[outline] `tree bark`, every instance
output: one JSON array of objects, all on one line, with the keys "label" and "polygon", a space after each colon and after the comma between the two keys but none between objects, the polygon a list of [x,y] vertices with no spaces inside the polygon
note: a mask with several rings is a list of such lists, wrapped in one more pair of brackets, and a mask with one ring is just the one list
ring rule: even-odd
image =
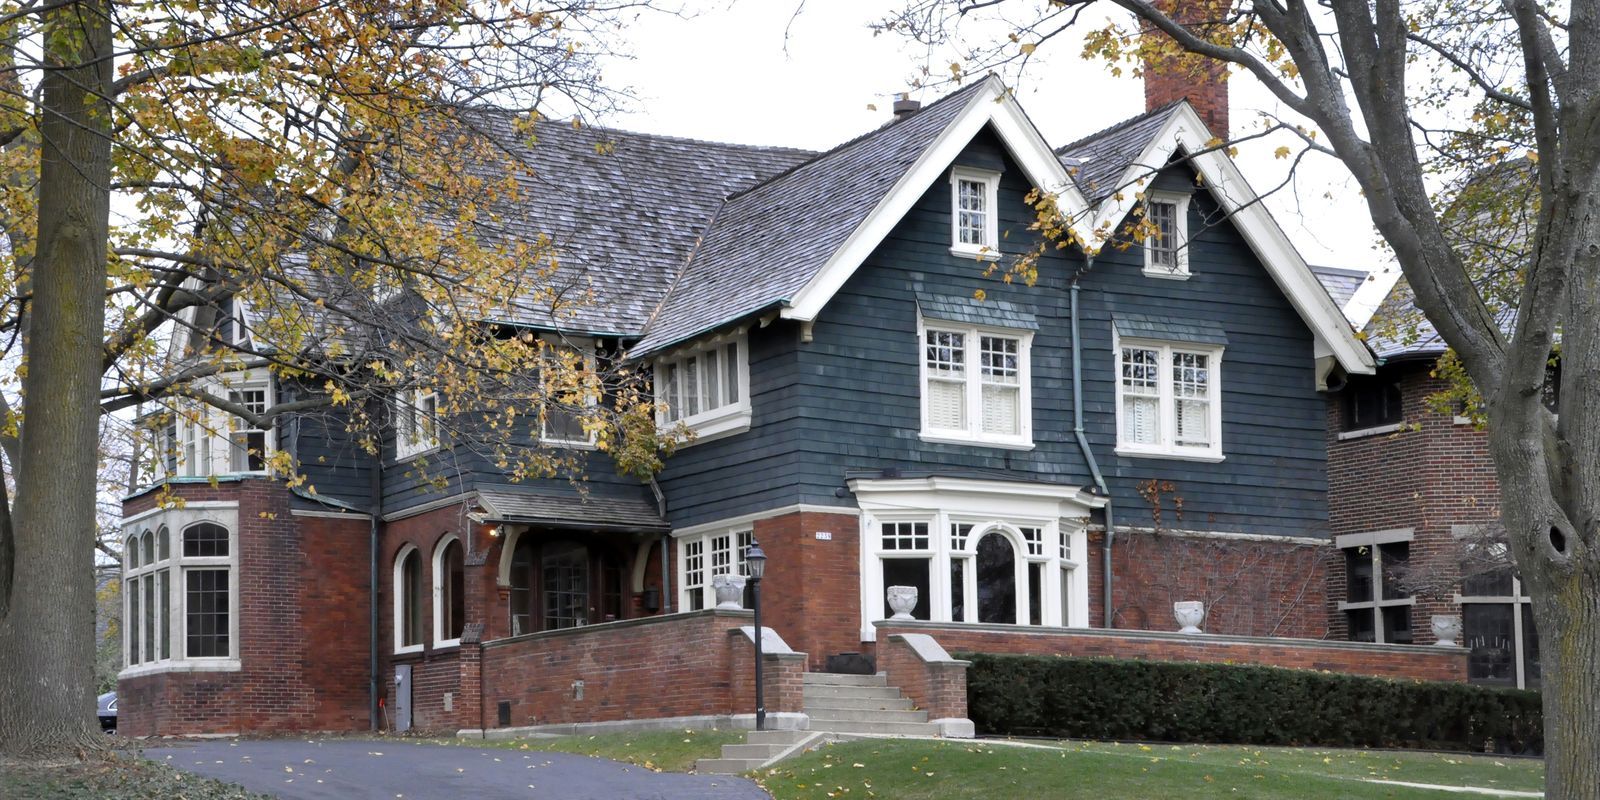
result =
[{"label": "tree bark", "polygon": [[27,369],[22,385],[24,415],[19,462],[14,463],[16,492],[12,531],[14,554],[7,612],[0,622],[0,753],[22,755],[71,753],[99,742],[93,715],[94,609],[93,573],[100,368],[103,337],[111,160],[109,91],[112,73],[112,32],[108,0],[74,2],[47,14],[43,39],[48,67],[43,73],[39,128],[42,144],[38,215],[38,253],[35,261]]}]

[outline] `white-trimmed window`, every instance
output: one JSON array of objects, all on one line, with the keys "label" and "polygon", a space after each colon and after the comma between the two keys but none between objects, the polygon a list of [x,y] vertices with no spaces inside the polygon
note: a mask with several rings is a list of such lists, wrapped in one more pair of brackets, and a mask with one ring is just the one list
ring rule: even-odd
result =
[{"label": "white-trimmed window", "polygon": [[[231,473],[262,472],[267,471],[267,459],[271,449],[268,431],[237,415],[230,415],[228,438],[229,468]],[[265,385],[250,386],[229,391],[229,401],[256,415],[264,413],[268,406],[268,389]]]},{"label": "white-trimmed window", "polygon": [[1346,599],[1337,604],[1346,617],[1348,636],[1351,641],[1408,644],[1413,643],[1412,612],[1415,601],[1400,585],[1401,574],[1409,562],[1411,541],[1414,535],[1410,528],[1337,536],[1335,542],[1345,557]]},{"label": "white-trimmed window", "polygon": [[253,328],[252,315],[247,304],[242,297],[236,295],[228,300],[228,311],[230,326],[230,343],[236,346],[247,347],[251,345],[252,338],[249,331]]},{"label": "white-trimmed window", "polygon": [[1032,447],[1030,354],[1032,334],[1027,331],[981,327],[923,319],[920,324],[922,393],[922,439],[1015,447]]},{"label": "white-trimmed window", "polygon": [[696,434],[696,442],[749,429],[751,419],[747,340],[742,331],[730,335],[720,336],[674,352],[653,362],[656,399],[659,405],[658,424],[667,427],[681,422]]},{"label": "white-trimmed window", "polygon": [[237,670],[238,662],[237,504],[198,501],[179,509],[160,509],[128,519],[124,571],[124,675],[167,670]]},{"label": "white-trimmed window", "polygon": [[[265,473],[276,445],[270,427],[262,428],[238,416],[196,401],[182,401],[175,406],[171,428],[177,442],[176,457],[177,475],[203,477],[217,474]],[[258,415],[270,408],[273,394],[271,376],[264,368],[227,374],[195,383],[196,390],[213,394]]]},{"label": "white-trimmed window", "polygon": [[452,534],[444,538],[436,550],[433,562],[433,595],[434,647],[445,647],[458,645],[464,628],[465,606],[464,565],[464,549],[460,538]]},{"label": "white-trimmed window", "polygon": [[597,405],[600,392],[595,371],[594,343],[584,340],[574,343],[546,335],[541,351],[540,394],[545,401],[540,416],[540,442],[547,444],[568,447],[591,447],[596,440],[594,431],[585,429],[584,421],[589,409]]},{"label": "white-trimmed window", "polygon": [[395,438],[396,459],[406,459],[433,450],[439,446],[438,427],[439,397],[435,392],[420,390],[407,390],[398,394],[394,400]]},{"label": "white-trimmed window", "polygon": [[1143,244],[1145,252],[1145,274],[1152,277],[1181,279],[1189,276],[1188,237],[1188,211],[1190,196],[1182,193],[1150,192],[1144,201],[1145,217],[1148,226]]},{"label": "white-trimmed window", "polygon": [[[747,527],[687,535],[678,539],[678,563],[679,607],[686,612],[715,607],[716,602],[711,579],[718,575],[731,574],[748,577],[747,553],[753,539],[753,531]],[[743,605],[751,608],[753,588],[747,583]]]},{"label": "white-trimmed window", "polygon": [[1133,339],[1117,339],[1115,353],[1118,371],[1117,392],[1118,455],[1170,457],[1212,461],[1222,461],[1221,434],[1221,346]]},{"label": "white-trimmed window", "polygon": [[397,553],[393,569],[393,607],[394,653],[420,652],[424,647],[423,616],[424,603],[423,590],[423,557],[416,545],[407,544]]},{"label": "white-trimmed window", "polygon": [[954,166],[949,174],[952,188],[952,254],[984,259],[998,258],[999,253],[997,192],[1001,173]]}]

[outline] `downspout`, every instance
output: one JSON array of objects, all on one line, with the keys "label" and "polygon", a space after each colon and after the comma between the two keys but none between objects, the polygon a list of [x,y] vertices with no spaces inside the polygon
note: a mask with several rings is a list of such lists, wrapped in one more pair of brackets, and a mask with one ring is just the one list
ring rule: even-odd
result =
[{"label": "downspout", "polygon": [[379,664],[379,528],[382,511],[382,460],[381,451],[372,455],[372,466],[369,491],[371,506],[369,530],[369,713],[371,730],[381,731]]},{"label": "downspout", "polygon": [[[1089,468],[1096,488],[1107,499],[1104,506],[1105,534],[1102,556],[1103,594],[1103,628],[1113,628],[1113,604],[1112,546],[1114,539],[1114,521],[1111,495],[1091,449],[1085,433],[1083,418],[1082,383],[1082,366],[1079,325],[1079,289],[1078,278],[1074,277],[1070,286],[1071,346],[1073,390],[1074,436]],[[1092,268],[1094,256],[1086,253],[1085,272]]]},{"label": "downspout", "polygon": [[[672,607],[670,587],[670,560],[669,555],[670,533],[662,533],[660,540],[661,597],[661,614],[666,615],[672,613]],[[667,506],[666,497],[653,475],[648,482],[657,502],[658,514],[662,519],[666,520]]]}]

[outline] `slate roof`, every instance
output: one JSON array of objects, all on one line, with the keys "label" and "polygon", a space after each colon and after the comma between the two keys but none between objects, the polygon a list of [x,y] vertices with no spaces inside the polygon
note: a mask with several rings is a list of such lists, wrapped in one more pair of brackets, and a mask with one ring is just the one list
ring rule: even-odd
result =
[{"label": "slate roof", "polygon": [[[514,202],[501,202],[486,211],[501,216],[504,236],[550,234],[561,255],[555,281],[565,296],[580,300],[557,308],[546,302],[516,301],[511,322],[590,333],[639,334],[724,198],[812,158],[812,151],[727,144],[590,127],[576,129],[564,122],[546,121],[534,127],[534,143],[515,128],[512,114],[482,111],[465,121],[503,147],[504,156],[526,166]],[[492,179],[506,175],[506,163],[466,165]]]},{"label": "slate roof", "polygon": [[[1180,100],[1118,123],[1059,148],[1055,151],[1082,193],[1092,206],[1118,190],[1120,179],[1181,104]],[[1146,165],[1155,168],[1163,165]]]},{"label": "slate roof", "polygon": [[592,527],[603,526],[642,530],[670,530],[670,524],[659,515],[657,504],[641,490],[637,495],[622,496],[604,495],[593,491],[581,500],[570,493],[549,492],[526,488],[482,488],[477,489],[479,502],[492,520],[499,521]]},{"label": "slate roof", "polygon": [[820,270],[921,155],[987,84],[979,81],[938,100],[918,112],[848,142],[733,197],[724,204],[634,351],[643,353],[677,343],[709,329],[791,299]]},{"label": "slate roof", "polygon": [[1344,309],[1370,273],[1364,270],[1312,265],[1310,268],[1317,279],[1329,293],[1338,307]]}]

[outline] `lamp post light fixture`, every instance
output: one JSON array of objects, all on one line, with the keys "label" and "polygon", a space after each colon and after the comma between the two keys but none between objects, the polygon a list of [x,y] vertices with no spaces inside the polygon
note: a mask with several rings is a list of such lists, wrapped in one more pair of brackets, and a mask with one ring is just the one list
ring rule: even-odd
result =
[{"label": "lamp post light fixture", "polygon": [[761,620],[761,603],[760,584],[764,575],[767,556],[756,541],[752,538],[745,557],[753,593],[755,672],[755,693],[756,697],[755,726],[758,731],[764,730],[765,712],[763,681],[763,640]]}]

